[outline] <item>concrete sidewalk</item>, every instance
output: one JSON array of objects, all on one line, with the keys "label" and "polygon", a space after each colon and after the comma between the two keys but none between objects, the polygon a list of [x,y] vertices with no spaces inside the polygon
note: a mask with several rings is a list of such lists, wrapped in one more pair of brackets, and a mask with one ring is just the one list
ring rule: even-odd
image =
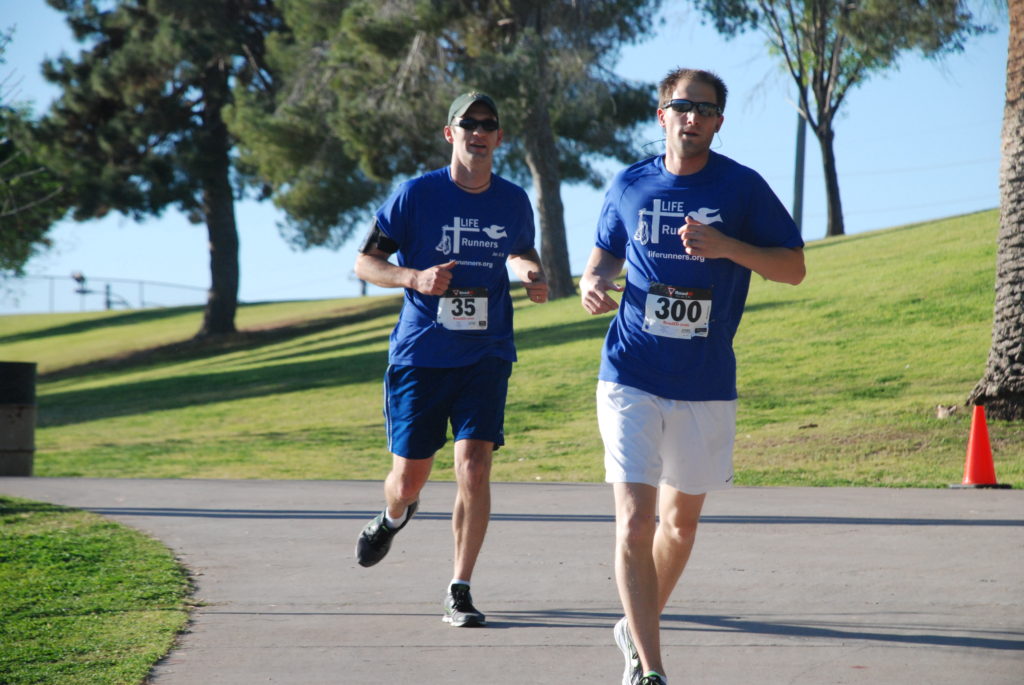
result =
[{"label": "concrete sidewalk", "polygon": [[[487,629],[454,629],[441,622],[441,601],[450,575],[452,483],[430,483],[425,490],[418,517],[400,534],[390,555],[375,568],[362,569],[351,555],[360,528],[383,506],[380,482],[155,480],[0,478],[0,493],[88,509],[151,534],[168,545],[195,574],[199,602],[191,629],[154,672],[154,685],[355,684],[359,683],[532,685],[542,683],[620,683],[623,662],[610,633],[620,613],[611,567],[613,526],[610,488],[602,484],[495,484],[494,515],[472,588],[476,605],[489,616]],[[1018,685],[1024,681],[1024,491],[759,488],[738,488],[709,496],[693,558],[663,620],[664,654],[672,684],[927,684]]]}]

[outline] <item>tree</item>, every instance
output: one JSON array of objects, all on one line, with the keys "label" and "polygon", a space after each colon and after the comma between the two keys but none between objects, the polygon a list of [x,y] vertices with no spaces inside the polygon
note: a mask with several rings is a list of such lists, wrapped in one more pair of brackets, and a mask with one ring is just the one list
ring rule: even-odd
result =
[{"label": "tree", "polygon": [[[542,259],[553,297],[573,295],[560,191],[561,182],[588,182],[598,188],[604,181],[593,162],[607,158],[635,160],[634,124],[650,117],[655,105],[651,85],[626,82],[610,73],[620,45],[636,39],[652,22],[658,0],[595,0],[590,2],[527,0],[357,0],[345,3],[320,3],[307,0],[287,4],[284,9],[294,40],[273,42],[272,56],[291,74],[273,112],[257,114],[240,106],[235,114],[248,152],[243,155],[270,184],[277,199],[296,195],[302,187],[272,178],[274,168],[287,158],[285,139],[316,130],[309,141],[345,152],[337,157],[340,178],[355,175],[382,188],[393,179],[444,165],[448,155],[440,133],[450,101],[460,91],[472,88],[491,92],[498,100],[506,136],[498,155],[501,173],[523,183],[532,178],[539,214]],[[330,229],[339,241],[348,237],[353,221]],[[317,113],[316,123],[298,124],[299,113]],[[345,216],[365,215],[366,207],[353,204]],[[261,144],[250,147],[253,131],[266,131]],[[276,137],[275,126],[285,126],[276,146],[267,137]],[[312,237],[325,241],[322,222]],[[294,226],[301,229],[310,223],[300,216]],[[328,101],[324,100],[323,84],[332,91]]]},{"label": "tree", "polygon": [[267,59],[281,87],[273,94],[236,88],[234,104],[224,112],[230,130],[240,139],[237,168],[252,185],[259,186],[285,214],[281,234],[292,245],[303,250],[316,246],[338,247],[351,236],[373,206],[385,198],[391,174],[384,179],[367,175],[335,131],[347,96],[331,86],[351,66],[347,44],[338,28],[349,3],[343,0],[316,3],[301,1],[281,3],[288,28],[267,35]]},{"label": "tree", "polygon": [[140,221],[174,205],[195,223],[205,222],[209,237],[211,281],[203,323],[196,337],[235,332],[238,282],[238,239],[233,202],[239,190],[232,177],[234,140],[223,121],[223,110],[232,100],[232,90],[271,91],[274,85],[264,59],[264,34],[284,28],[272,0],[46,0],[65,14],[77,40],[89,44],[76,61],[66,56],[45,65],[44,75],[64,90],[32,135],[52,167],[67,180],[74,193],[74,219],[82,221],[118,211]]},{"label": "tree", "polygon": [[826,187],[828,210],[827,237],[845,234],[834,146],[834,120],[850,90],[867,80],[872,74],[894,68],[900,55],[915,50],[930,58],[962,50],[967,38],[985,30],[984,26],[974,24],[965,0],[697,0],[697,4],[713,21],[719,31],[728,37],[755,27],[766,35],[771,49],[780,56],[785,68],[797,86],[799,114],[808,122],[820,145]]},{"label": "tree", "polygon": [[[7,103],[9,90],[6,86],[11,76],[4,76],[0,81],[0,228],[0,278],[23,275],[25,264],[36,254],[51,245],[47,233],[52,225],[66,213],[67,208],[63,201],[63,187],[58,179],[44,166],[35,160],[27,150],[12,137],[13,130],[26,124],[31,115],[26,107]],[[11,32],[0,31],[0,65],[4,64],[3,54],[6,46],[11,39]]]},{"label": "tree", "polygon": [[1024,0],[1009,0],[1010,25],[1006,80],[1006,95],[1002,131],[1002,159],[1000,169],[1000,224],[996,265],[995,300],[992,342],[984,375],[970,395],[967,403],[984,405],[990,417],[1005,420],[1024,421]]}]

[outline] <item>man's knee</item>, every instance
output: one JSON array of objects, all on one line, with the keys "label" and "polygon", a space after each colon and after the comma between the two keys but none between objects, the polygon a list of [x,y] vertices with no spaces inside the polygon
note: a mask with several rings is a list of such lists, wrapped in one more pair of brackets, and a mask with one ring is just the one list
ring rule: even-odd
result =
[{"label": "man's knee", "polygon": [[392,496],[403,502],[410,503],[418,499],[419,494],[429,478],[431,467],[430,460],[413,460],[395,457],[392,470],[387,479]]},{"label": "man's knee", "polygon": [[656,521],[654,515],[635,511],[627,511],[617,516],[616,529],[618,544],[627,549],[641,548],[649,550],[656,530]]},{"label": "man's knee", "polygon": [[696,537],[697,527],[697,521],[693,520],[675,521],[662,519],[659,524],[659,534],[667,538],[670,542],[680,545],[692,545]]},{"label": "man's knee", "polygon": [[455,473],[458,484],[463,489],[474,490],[489,486],[493,451],[493,443],[475,440],[467,440],[457,443],[455,463]]},{"label": "man's knee", "polygon": [[704,501],[706,495],[685,495],[677,492],[672,498],[668,492],[662,492],[663,499],[659,527],[660,534],[675,542],[692,543],[695,538]]}]

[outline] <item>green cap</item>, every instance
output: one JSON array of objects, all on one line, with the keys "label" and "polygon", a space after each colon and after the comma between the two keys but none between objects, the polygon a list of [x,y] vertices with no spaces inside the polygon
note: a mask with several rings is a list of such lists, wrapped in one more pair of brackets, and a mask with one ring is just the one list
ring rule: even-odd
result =
[{"label": "green cap", "polygon": [[478,102],[484,103],[494,114],[497,119],[498,115],[498,110],[496,105],[492,98],[486,94],[480,92],[473,91],[458,96],[452,103],[449,110],[448,119],[448,124],[457,118],[462,117],[471,106]]}]

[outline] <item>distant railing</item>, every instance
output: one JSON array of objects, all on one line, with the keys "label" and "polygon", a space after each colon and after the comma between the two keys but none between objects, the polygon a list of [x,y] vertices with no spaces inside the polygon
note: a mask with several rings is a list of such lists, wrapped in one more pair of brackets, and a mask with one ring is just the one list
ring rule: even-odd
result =
[{"label": "distant railing", "polygon": [[0,281],[0,314],[106,310],[119,309],[141,309],[204,304],[208,288],[172,283],[110,277],[87,277],[79,271],[68,276],[32,275]]}]

